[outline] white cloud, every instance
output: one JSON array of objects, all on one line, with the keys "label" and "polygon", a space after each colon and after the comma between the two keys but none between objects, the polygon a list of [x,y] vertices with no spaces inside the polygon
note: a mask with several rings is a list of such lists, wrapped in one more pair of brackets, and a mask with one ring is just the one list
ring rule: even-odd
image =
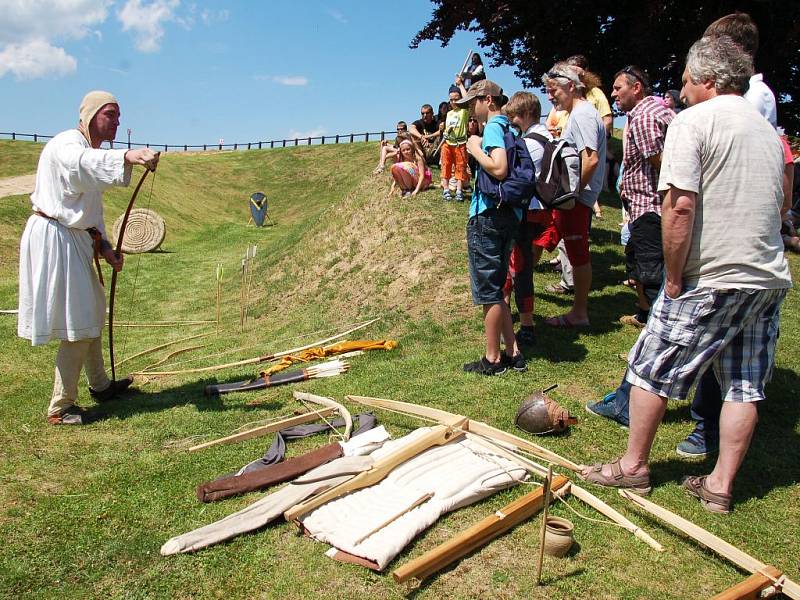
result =
[{"label": "white cloud", "polygon": [[223,9],[216,11],[205,9],[200,13],[202,22],[206,25],[210,25],[216,22],[224,22],[228,20],[230,14],[227,9]]},{"label": "white cloud", "polygon": [[154,0],[148,4],[144,4],[141,0],[127,0],[122,9],[117,13],[117,17],[122,24],[123,31],[132,31],[134,35],[136,48],[142,52],[152,53],[158,51],[164,34],[164,23],[172,21],[179,21],[186,26],[190,25],[176,17],[175,10],[180,4],[180,0]]},{"label": "white cloud", "polygon": [[7,73],[13,73],[18,80],[41,78],[48,75],[62,76],[76,71],[77,65],[76,59],[65,52],[63,48],[55,47],[41,39],[19,44],[7,44],[0,53],[0,78]]},{"label": "white cloud", "polygon": [[61,76],[76,71],[78,61],[53,42],[60,39],[81,39],[91,34],[100,37],[95,27],[106,20],[110,0],[0,0],[0,12],[3,16],[3,25],[0,29],[0,77],[12,72],[18,79],[32,79],[50,75]]},{"label": "white cloud", "polygon": [[295,75],[291,76],[281,75],[279,76],[273,76],[271,81],[287,86],[304,86],[308,85],[309,81],[307,77],[303,76]]},{"label": "white cloud", "polygon": [[330,9],[326,11],[328,15],[337,21],[342,24],[348,24],[348,19],[339,11],[335,9]]},{"label": "white cloud", "polygon": [[104,22],[107,16],[107,9],[110,4],[108,0],[0,0],[0,12],[3,16],[3,25],[0,29],[0,45],[27,42],[35,39],[52,40],[57,38],[80,39],[91,33],[94,25]]},{"label": "white cloud", "polygon": [[297,139],[306,139],[310,137],[320,137],[327,134],[327,130],[322,126],[317,126],[319,127],[306,131],[299,131],[292,129],[288,132],[287,138],[292,140]]}]

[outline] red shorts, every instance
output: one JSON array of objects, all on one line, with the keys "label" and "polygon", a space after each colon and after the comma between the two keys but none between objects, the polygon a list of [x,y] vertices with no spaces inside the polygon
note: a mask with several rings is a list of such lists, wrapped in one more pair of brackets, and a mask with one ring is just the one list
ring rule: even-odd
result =
[{"label": "red shorts", "polygon": [[536,229],[532,242],[535,246],[540,247],[550,252],[554,250],[561,239],[555,226],[550,210],[532,210],[527,212],[527,221],[539,225]]},{"label": "red shorts", "polygon": [[590,263],[589,242],[589,228],[592,209],[578,201],[573,209],[565,210],[552,209],[553,223],[560,239],[564,240],[568,258],[573,267],[579,267]]},{"label": "red shorts", "polygon": [[[465,144],[454,146],[444,143],[441,149],[441,174],[443,179],[450,179],[452,175],[458,180],[462,182],[468,181],[467,170],[467,153]],[[453,174],[453,166],[455,166],[454,172]]]}]

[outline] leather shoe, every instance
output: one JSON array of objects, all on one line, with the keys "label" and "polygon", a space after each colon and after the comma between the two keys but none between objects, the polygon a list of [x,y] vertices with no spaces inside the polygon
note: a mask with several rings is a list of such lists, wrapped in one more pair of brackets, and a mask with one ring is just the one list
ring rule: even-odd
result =
[{"label": "leather shoe", "polygon": [[103,390],[99,391],[89,388],[90,395],[94,398],[96,402],[101,403],[106,402],[112,399],[129,388],[133,382],[133,377],[129,376],[115,381],[111,381],[108,387]]}]

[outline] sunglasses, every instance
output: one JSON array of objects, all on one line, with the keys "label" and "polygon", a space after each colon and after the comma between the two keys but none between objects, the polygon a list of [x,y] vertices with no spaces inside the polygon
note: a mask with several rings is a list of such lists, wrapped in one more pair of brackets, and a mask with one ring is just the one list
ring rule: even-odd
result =
[{"label": "sunglasses", "polygon": [[422,111],[421,114],[422,116],[429,115],[433,115],[433,111]]},{"label": "sunglasses", "polygon": [[632,65],[630,65],[620,70],[622,71],[619,72],[624,74],[629,75],[638,81],[646,87],[646,83],[642,76],[641,72],[639,72],[637,68]]},{"label": "sunglasses", "polygon": [[546,73],[546,77],[549,79],[554,79],[558,78],[563,79],[572,80],[572,77],[569,76],[559,72],[554,71],[550,71]]}]

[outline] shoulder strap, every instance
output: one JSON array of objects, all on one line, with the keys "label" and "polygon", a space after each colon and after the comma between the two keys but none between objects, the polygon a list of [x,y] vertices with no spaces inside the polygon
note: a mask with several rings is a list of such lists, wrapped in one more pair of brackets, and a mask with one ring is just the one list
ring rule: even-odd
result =
[{"label": "shoulder strap", "polygon": [[524,135],[524,138],[536,140],[542,144],[546,144],[551,141],[547,138],[541,134],[536,132],[531,132]]}]

